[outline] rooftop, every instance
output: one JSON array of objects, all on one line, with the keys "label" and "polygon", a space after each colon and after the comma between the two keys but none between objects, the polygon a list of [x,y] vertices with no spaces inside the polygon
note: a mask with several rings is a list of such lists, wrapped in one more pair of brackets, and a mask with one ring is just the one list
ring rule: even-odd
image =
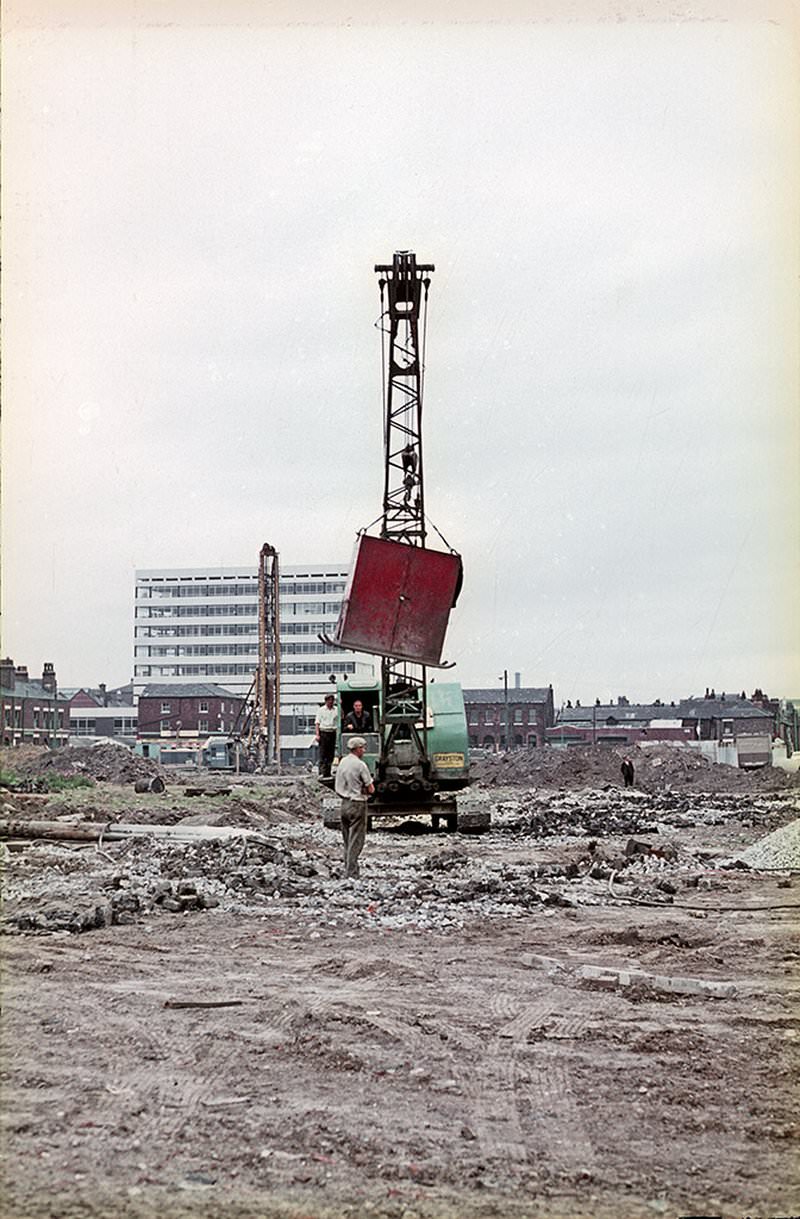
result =
[{"label": "rooftop", "polygon": [[[547,702],[552,695],[552,688],[508,687],[508,704],[538,704]],[[505,701],[504,687],[494,688],[463,689],[464,703],[492,704]]]},{"label": "rooftop", "polygon": [[564,707],[559,710],[556,717],[558,722],[578,724],[603,724],[613,720],[620,724],[646,722],[656,719],[686,719],[759,718],[772,719],[772,714],[750,700],[735,696],[718,697],[714,698],[691,698],[681,700],[677,703],[629,704],[621,703]]},{"label": "rooftop", "polygon": [[[29,700],[33,699],[52,700],[54,696],[52,692],[47,690],[40,681],[32,680],[23,681],[15,678],[13,690],[13,695],[16,699],[22,699]],[[56,696],[56,702],[65,703],[69,701],[60,690]],[[9,698],[12,694],[11,688],[4,688],[2,693]]]},{"label": "rooftop", "polygon": [[228,699],[240,698],[243,697],[215,683],[190,683],[170,685],[166,684],[146,685],[140,696],[140,700],[150,698],[172,699],[189,698],[215,698]]}]

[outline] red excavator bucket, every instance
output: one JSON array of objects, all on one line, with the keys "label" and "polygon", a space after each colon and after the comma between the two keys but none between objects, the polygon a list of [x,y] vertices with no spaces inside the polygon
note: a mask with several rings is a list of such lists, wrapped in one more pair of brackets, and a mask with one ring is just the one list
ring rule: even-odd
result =
[{"label": "red excavator bucket", "polygon": [[450,611],[456,601],[462,582],[461,556],[362,535],[359,539],[334,638],[337,644],[356,650],[431,665],[439,665]]}]

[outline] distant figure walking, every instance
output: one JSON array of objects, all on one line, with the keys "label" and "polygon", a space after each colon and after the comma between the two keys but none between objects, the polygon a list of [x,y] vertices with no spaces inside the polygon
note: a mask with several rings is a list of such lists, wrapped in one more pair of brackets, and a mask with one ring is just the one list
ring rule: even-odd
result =
[{"label": "distant figure walking", "polygon": [[630,759],[626,758],[621,764],[620,769],[624,782],[625,787],[632,787],[634,783],[635,773],[633,764]]},{"label": "distant figure walking", "polygon": [[346,878],[359,878],[358,859],[364,845],[367,827],[367,798],[375,791],[370,770],[363,759],[367,742],[362,737],[354,736],[348,742],[349,755],[341,759],[335,776],[335,791],[341,798],[341,822],[344,852],[344,874]]}]

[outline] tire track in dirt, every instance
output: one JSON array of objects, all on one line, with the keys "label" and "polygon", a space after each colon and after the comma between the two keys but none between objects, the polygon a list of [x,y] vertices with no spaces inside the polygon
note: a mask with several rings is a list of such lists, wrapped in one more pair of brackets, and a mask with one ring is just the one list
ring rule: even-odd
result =
[{"label": "tire track in dirt", "polygon": [[[135,1125],[137,1137],[144,1145],[172,1147],[191,1124],[202,1120],[208,1102],[231,1088],[230,1079],[241,1079],[242,1062],[265,1028],[275,1030],[279,1013],[262,1012],[267,1022],[254,1025],[252,1019],[233,1030],[224,1016],[209,1012],[201,1014],[189,1012],[161,1013],[132,1027],[126,1002],[105,1006],[104,1028],[107,1039],[118,1046],[105,1087],[92,1096],[91,1118],[98,1124],[113,1128],[123,1125]],[[99,998],[92,994],[80,1006],[94,1012]],[[81,1020],[83,1027],[91,1027],[92,1018],[88,1013]],[[244,1090],[252,1091],[250,1083]]]},{"label": "tire track in dirt", "polygon": [[485,1044],[483,1054],[476,1060],[472,1073],[463,1075],[462,1084],[472,1103],[471,1122],[485,1158],[505,1162],[508,1168],[518,1168],[529,1160],[529,1151],[520,1116],[520,1102],[528,1087],[520,1077],[515,1051],[517,1042],[524,1041],[529,1029],[540,1023],[550,1015],[553,1005],[547,1000],[541,1000],[520,1010],[519,1002],[505,992],[493,994],[490,1004],[490,1013],[499,1023]]},{"label": "tire track in dirt", "polygon": [[[590,1000],[579,994],[570,993],[564,997],[572,1009],[566,1014],[554,1013],[544,1021],[529,1021],[524,1013],[507,1027],[512,1033],[515,1056],[521,1064],[524,1060],[530,1080],[528,1095],[530,1102],[528,1123],[546,1148],[548,1157],[555,1171],[568,1174],[579,1168],[583,1171],[593,1171],[595,1167],[594,1146],[573,1092],[565,1050],[546,1043],[572,1040],[581,1036],[589,1024]],[[528,1037],[538,1028],[544,1028],[544,1040],[537,1040],[533,1051]]]},{"label": "tire track in dirt", "polygon": [[489,1010],[499,1023],[485,1044],[470,1073],[462,1073],[461,1085],[471,1104],[471,1122],[485,1158],[503,1162],[507,1171],[518,1172],[529,1160],[534,1148],[544,1145],[549,1163],[559,1173],[578,1168],[591,1170],[594,1164],[594,1149],[572,1091],[562,1052],[539,1045],[533,1050],[528,1040],[532,1032],[543,1028],[553,1040],[566,1040],[579,1036],[588,1024],[588,1014],[574,1009],[575,998],[569,997],[573,1010],[562,1016],[555,1008],[555,998],[543,998],[526,1005],[506,993],[493,995]]},{"label": "tire track in dirt", "polygon": [[569,1174],[579,1170],[593,1172],[596,1166],[594,1148],[573,1092],[567,1066],[562,1060],[555,1058],[558,1053],[554,1048],[540,1050],[536,1063],[530,1065],[531,1093],[536,1099],[536,1105],[531,1110],[531,1124],[545,1143],[550,1167],[560,1174]]}]

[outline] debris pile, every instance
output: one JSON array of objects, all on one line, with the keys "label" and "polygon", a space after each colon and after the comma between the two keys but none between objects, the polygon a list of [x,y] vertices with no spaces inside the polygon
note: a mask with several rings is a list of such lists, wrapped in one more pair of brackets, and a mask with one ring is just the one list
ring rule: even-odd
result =
[{"label": "debris pile", "polygon": [[[4,921],[8,930],[39,933],[83,931],[136,921],[155,931],[159,922],[219,907],[224,912],[272,919],[301,908],[314,924],[340,927],[346,936],[352,923],[394,930],[449,930],[493,918],[517,920],[534,908],[610,905],[622,900],[667,905],[684,889],[724,888],[736,883],[730,871],[720,872],[723,844],[728,856],[797,814],[791,791],[622,790],[617,787],[554,791],[511,786],[480,794],[492,807],[492,832],[480,837],[445,834],[419,822],[412,842],[401,826],[377,825],[370,837],[359,882],[342,881],[341,838],[321,825],[319,787],[303,777],[290,785],[271,780],[235,786],[224,798],[186,799],[178,789],[147,797],[109,788],[58,796],[14,796],[4,834],[6,869]],[[761,845],[793,843],[797,853],[797,821]],[[792,867],[785,854],[766,866]]]},{"label": "debris pile", "polygon": [[750,825],[773,826],[776,817],[784,816],[785,801],[778,795],[767,792],[755,796],[736,793],[708,793],[692,797],[670,791],[649,793],[591,788],[554,795],[534,790],[520,794],[511,786],[499,798],[493,812],[493,829],[499,832],[543,838],[559,835],[586,835],[594,837],[659,833],[663,827],[678,828],[724,824],[734,818]]},{"label": "debris pile", "polygon": [[712,762],[697,750],[685,746],[654,745],[645,747],[634,746],[593,748],[589,746],[539,749],[524,748],[503,753],[479,755],[471,763],[472,779],[482,787],[512,786],[517,785],[561,789],[585,786],[621,785],[620,766],[624,758],[630,758],[634,764],[637,788],[648,790],[692,785],[697,789],[721,789],[750,790],[762,788],[784,789],[798,783],[799,776],[773,767],[750,771]]},{"label": "debris pile", "polygon": [[773,869],[795,871],[800,871],[800,817],[764,837],[738,854],[737,859],[754,869]]},{"label": "debris pile", "polygon": [[154,760],[138,756],[127,746],[109,741],[91,746],[69,746],[54,750],[21,753],[16,751],[13,756],[13,770],[24,778],[33,778],[38,775],[55,774],[66,776],[83,776],[98,781],[119,784],[127,784],[159,776],[164,777],[164,772]]}]

